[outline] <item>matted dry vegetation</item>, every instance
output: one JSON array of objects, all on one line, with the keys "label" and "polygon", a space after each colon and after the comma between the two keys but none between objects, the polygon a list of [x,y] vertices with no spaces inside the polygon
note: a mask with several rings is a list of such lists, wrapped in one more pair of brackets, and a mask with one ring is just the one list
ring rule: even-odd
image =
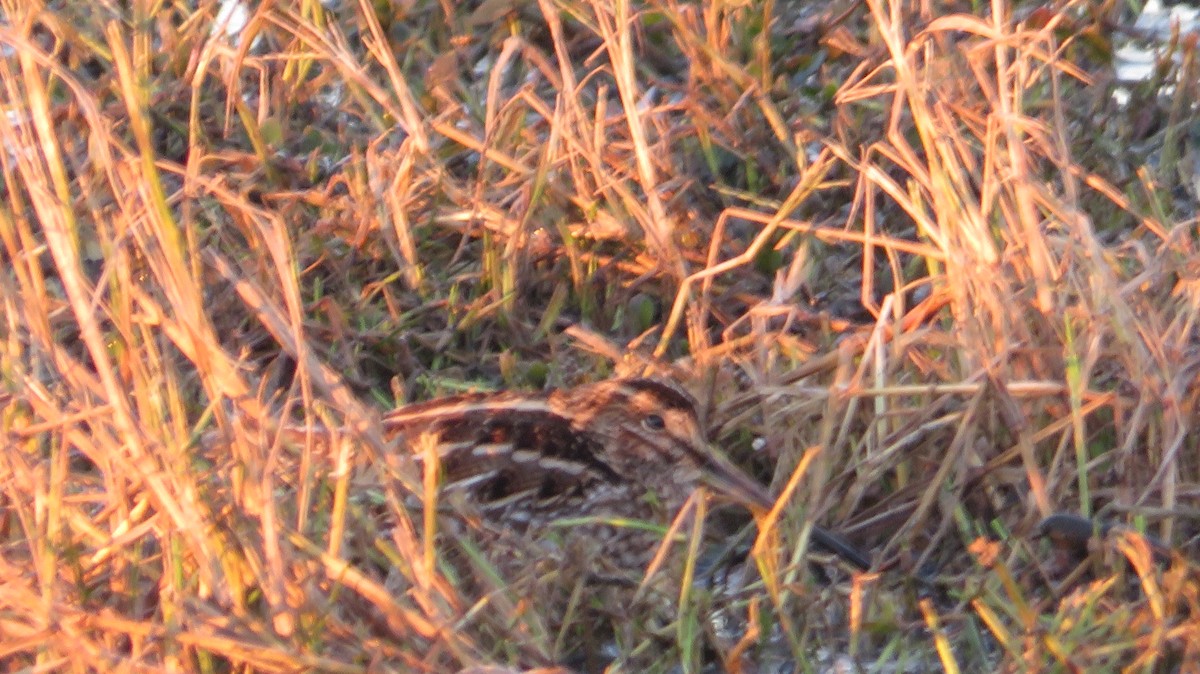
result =
[{"label": "matted dry vegetation", "polygon": [[[231,38],[214,3],[8,2],[0,26],[3,299],[0,599],[0,662],[7,671],[444,671],[554,667],[624,671],[820,671],[833,663],[876,671],[1200,671],[1200,577],[1195,560],[1200,511],[1197,182],[1195,41],[1172,43],[1157,75],[1123,108],[1112,99],[1111,27],[1129,21],[1123,6],[1064,3],[1025,14],[1008,6],[861,3],[491,2],[263,3]],[[672,621],[605,634],[540,615],[538,603],[504,590],[466,598],[433,544],[437,522],[406,509],[406,480],[381,480],[381,410],[462,388],[529,388],[649,371],[680,380],[706,401],[715,443],[780,493],[794,487],[779,522],[764,523],[755,564],[728,562],[736,592],[681,578]],[[1151,532],[1179,551],[1170,563],[1152,564],[1140,536],[1115,534],[1069,576],[1057,550],[1031,536],[1038,520],[1059,510]],[[876,556],[876,573],[845,577],[801,562],[806,517],[839,529]],[[279,441],[276,419],[345,429],[335,451]]]}]

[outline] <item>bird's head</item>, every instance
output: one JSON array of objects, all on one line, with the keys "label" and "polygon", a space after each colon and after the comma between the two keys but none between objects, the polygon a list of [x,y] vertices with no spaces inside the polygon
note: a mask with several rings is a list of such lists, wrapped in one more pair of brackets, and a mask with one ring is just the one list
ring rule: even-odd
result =
[{"label": "bird's head", "polygon": [[707,442],[695,401],[690,395],[672,385],[653,379],[632,378],[609,380],[556,392],[551,397],[551,404],[579,431],[593,434],[605,449],[605,455],[599,458],[622,478],[649,485],[670,485],[670,501],[685,499],[700,485],[705,485],[717,496],[743,505],[754,510],[769,508],[774,501],[760,484],[730,462]]}]

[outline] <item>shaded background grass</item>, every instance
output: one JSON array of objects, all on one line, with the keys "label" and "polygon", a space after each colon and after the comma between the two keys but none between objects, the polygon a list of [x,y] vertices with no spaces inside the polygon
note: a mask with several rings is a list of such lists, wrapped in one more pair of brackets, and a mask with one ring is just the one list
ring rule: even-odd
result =
[{"label": "shaded background grass", "polygon": [[[1022,8],[867,4],[542,2],[263,4],[237,29],[216,3],[112,6],[4,4],[3,45],[3,329],[3,660],[10,669],[245,671],[444,671],[493,663],[519,669],[556,662],[571,645],[538,630],[537,605],[471,604],[428,562],[422,524],[408,520],[402,484],[382,484],[370,465],[387,461],[377,419],[390,406],[464,388],[541,388],[648,370],[681,380],[703,400],[716,444],[778,491],[815,447],[763,580],[725,610],[757,616],[745,638],[716,635],[704,604],[684,607],[667,643],[635,633],[613,667],[653,649],[650,668],[822,668],[837,654],[868,668],[1192,671],[1195,654],[1197,464],[1197,295],[1194,43],[1180,39],[1165,48],[1157,73],[1122,107],[1113,100],[1112,27],[1129,23],[1125,6],[1074,4]],[[1062,579],[1049,548],[1029,538],[1034,523],[1057,510],[1145,528],[1185,552],[1169,569],[1150,565],[1124,537],[1097,552],[1084,569],[1091,584]],[[838,528],[874,552],[884,572],[828,586],[794,562],[805,515]],[[346,429],[340,451],[289,447],[275,436],[277,418]],[[228,443],[218,454],[199,449],[206,432]],[[383,527],[371,508],[386,508],[396,524]]]}]

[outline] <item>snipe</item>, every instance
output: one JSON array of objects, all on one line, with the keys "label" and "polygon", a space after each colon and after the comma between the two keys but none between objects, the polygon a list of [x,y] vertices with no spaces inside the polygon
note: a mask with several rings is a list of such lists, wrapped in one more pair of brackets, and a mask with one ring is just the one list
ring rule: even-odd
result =
[{"label": "snipe", "polygon": [[[449,498],[464,497],[477,509],[486,525],[538,539],[552,528],[560,539],[584,536],[599,543],[597,562],[607,576],[615,572],[641,573],[659,545],[655,535],[644,527],[622,526],[613,522],[641,522],[665,526],[699,487],[705,486],[720,498],[757,510],[769,509],[774,501],[762,486],[709,446],[703,433],[694,400],[677,388],[658,380],[635,378],[613,380],[533,394],[504,393],[459,395],[400,408],[384,417],[385,432],[402,436],[412,446],[423,434],[435,438],[442,477],[442,493]],[[869,557],[829,531],[814,526],[813,542],[864,569],[871,565]],[[555,527],[564,520],[579,523],[571,527]]]}]

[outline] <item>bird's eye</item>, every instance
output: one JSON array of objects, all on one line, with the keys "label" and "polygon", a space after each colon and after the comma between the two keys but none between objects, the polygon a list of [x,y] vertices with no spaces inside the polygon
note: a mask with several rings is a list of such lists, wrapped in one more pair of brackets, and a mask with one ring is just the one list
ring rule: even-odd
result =
[{"label": "bird's eye", "polygon": [[657,414],[648,414],[643,421],[643,425],[650,430],[661,430],[665,428],[665,422],[662,416]]}]

